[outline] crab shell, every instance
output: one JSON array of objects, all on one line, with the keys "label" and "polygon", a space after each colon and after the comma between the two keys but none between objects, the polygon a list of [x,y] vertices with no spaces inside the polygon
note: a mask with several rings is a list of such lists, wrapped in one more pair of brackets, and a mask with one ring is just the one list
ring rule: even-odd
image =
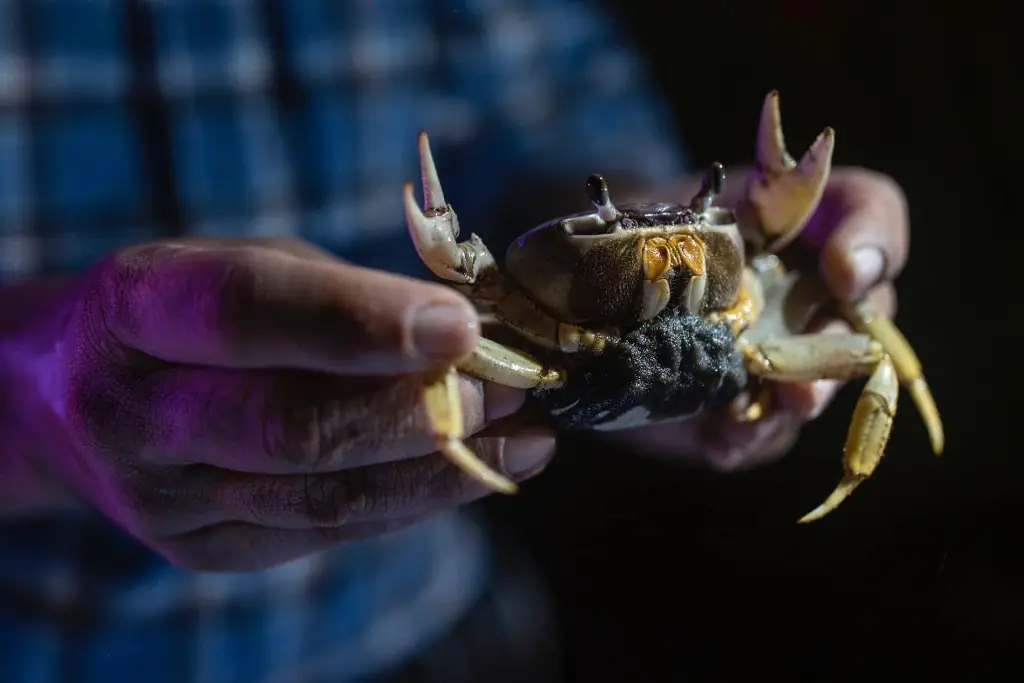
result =
[{"label": "crab shell", "polygon": [[[618,206],[614,220],[604,221],[598,212],[586,212],[555,219],[530,230],[507,247],[505,275],[543,310],[561,321],[582,326],[609,326],[628,329],[680,304],[693,314],[702,315],[732,307],[740,293],[744,267],[744,247],[734,214],[730,210],[716,207],[699,213],[680,204],[660,203]],[[663,280],[669,285],[670,297],[660,296],[653,283]]]}]

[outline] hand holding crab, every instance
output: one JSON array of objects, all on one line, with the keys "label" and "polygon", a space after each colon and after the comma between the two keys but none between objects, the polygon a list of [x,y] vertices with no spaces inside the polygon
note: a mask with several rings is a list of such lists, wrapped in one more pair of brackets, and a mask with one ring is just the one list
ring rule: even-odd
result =
[{"label": "hand holding crab", "polygon": [[[812,381],[869,378],[854,414],[844,453],[845,476],[830,498],[800,521],[818,519],[837,507],[874,470],[882,456],[895,415],[900,384],[910,393],[928,428],[936,454],[943,449],[941,422],[913,350],[891,322],[859,296],[873,283],[855,281],[847,254],[853,246],[868,242],[876,230],[855,227],[872,213],[870,201],[857,212],[857,193],[872,189],[867,175],[847,172],[828,185],[835,134],[827,128],[797,164],[784,148],[777,94],[771,93],[762,109],[755,168],[734,206],[722,204],[725,171],[716,163],[688,207],[674,204],[614,205],[604,179],[592,175],[585,188],[596,210],[547,221],[510,245],[503,273],[477,236],[458,243],[458,219],[444,198],[425,133],[419,137],[425,204],[421,211],[407,183],[404,199],[410,231],[424,263],[522,337],[521,350],[484,339],[459,366],[439,369],[427,378],[425,398],[441,451],[468,472],[497,491],[512,493],[516,485],[479,462],[462,444],[461,413],[454,387],[457,369],[483,379],[525,389],[565,427],[620,430],[708,415],[709,409],[729,405],[743,422],[765,419],[775,387],[791,386],[791,399]],[[805,231],[824,246],[822,275],[788,270],[775,254]],[[844,334],[813,333],[810,326],[830,309],[857,331]],[[818,208],[827,189],[848,201],[838,223]],[[899,268],[906,246],[899,240],[890,245],[888,268]],[[744,391],[753,398],[737,403]]]}]

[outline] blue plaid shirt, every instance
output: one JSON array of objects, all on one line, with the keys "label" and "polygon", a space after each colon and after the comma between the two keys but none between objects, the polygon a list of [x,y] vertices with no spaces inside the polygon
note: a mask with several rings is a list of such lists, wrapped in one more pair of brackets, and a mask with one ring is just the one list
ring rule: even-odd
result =
[{"label": "blue plaid shirt", "polygon": [[[444,186],[466,229],[488,236],[488,227],[512,179],[579,180],[596,170],[654,184],[666,181],[683,171],[671,119],[651,93],[640,61],[616,24],[595,4],[566,0],[0,0],[0,279],[73,272],[120,245],[171,235],[297,235],[362,264],[416,274],[423,272],[404,230],[400,184],[417,176],[416,131],[429,130]],[[175,569],[93,515],[65,516],[0,526],[0,677],[5,683],[146,681],[183,683],[350,681],[387,670],[447,629],[469,608],[488,579],[486,535],[463,514],[447,514],[402,533],[352,545],[261,573],[241,575],[196,574]]]}]

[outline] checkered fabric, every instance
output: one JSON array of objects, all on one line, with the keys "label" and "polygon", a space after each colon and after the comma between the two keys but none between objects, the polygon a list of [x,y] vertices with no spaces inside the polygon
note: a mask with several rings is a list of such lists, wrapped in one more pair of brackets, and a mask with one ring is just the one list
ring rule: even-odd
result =
[{"label": "checkered fabric", "polygon": [[[417,176],[415,134],[423,127],[430,132],[444,187],[465,228],[487,237],[497,213],[528,180],[539,186],[567,178],[580,180],[595,170],[653,184],[676,177],[683,169],[670,117],[651,91],[641,63],[612,17],[595,3],[564,0],[0,0],[0,280],[74,272],[120,245],[162,236],[299,235],[357,263],[400,272],[422,272],[403,227],[400,184]],[[255,575],[203,575],[176,570],[93,516],[66,516],[0,526],[0,679],[6,683],[228,682],[343,683],[388,672],[454,626],[477,603],[489,578],[487,534],[470,518],[451,513],[399,534],[364,542]],[[442,670],[436,680],[456,680]]]}]

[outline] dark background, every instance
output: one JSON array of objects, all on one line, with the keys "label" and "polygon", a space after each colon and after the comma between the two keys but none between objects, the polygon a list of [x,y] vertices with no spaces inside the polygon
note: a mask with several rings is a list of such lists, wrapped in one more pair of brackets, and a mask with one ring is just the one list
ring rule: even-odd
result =
[{"label": "dark background", "polygon": [[1022,111],[1011,3],[848,2],[803,0],[716,1],[673,4],[619,2],[624,28],[640,38],[677,112],[680,130],[695,164],[749,160],[757,117],[764,94],[778,87],[790,151],[799,156],[825,124],[837,129],[836,163],[868,166],[894,176],[909,194],[913,232],[910,262],[899,281],[900,305],[897,321],[918,350],[947,427],[945,456],[934,458],[916,409],[904,395],[886,460],[847,503],[821,523],[799,527],[794,521],[832,490],[841,473],[841,450],[860,384],[850,385],[782,463],[749,473],[726,475],[649,463],[577,438],[563,440],[557,461],[513,502],[496,497],[486,507],[526,544],[543,567],[558,603],[570,681],[756,680],[766,675],[788,675],[791,680],[837,681],[893,678],[905,665],[919,676],[980,680],[1000,667],[1002,676],[1024,673],[1024,564],[1018,551],[1024,540],[1024,462],[1019,445],[1021,367],[1020,295],[1021,247],[1018,196]]}]

